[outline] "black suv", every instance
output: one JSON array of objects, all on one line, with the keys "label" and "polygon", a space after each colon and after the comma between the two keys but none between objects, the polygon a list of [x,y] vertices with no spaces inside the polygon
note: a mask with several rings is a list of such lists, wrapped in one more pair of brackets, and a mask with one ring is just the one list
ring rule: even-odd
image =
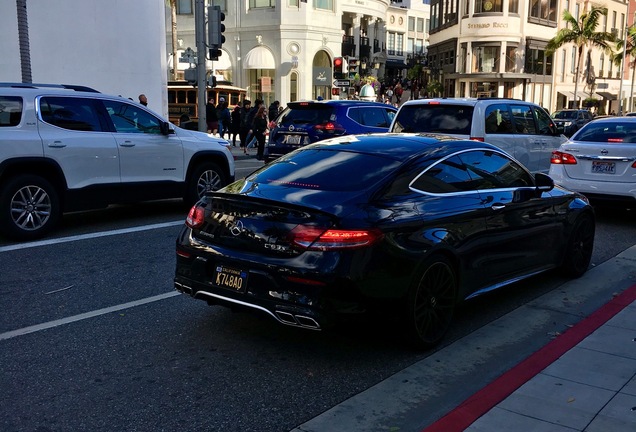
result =
[{"label": "black suv", "polygon": [[331,100],[327,101],[306,101],[289,103],[286,108],[275,120],[275,125],[271,129],[264,159],[268,162],[305,145],[326,139],[343,135],[369,133],[378,133],[387,132],[397,109],[390,105],[374,102],[354,100]]},{"label": "black suv", "polygon": [[593,119],[592,115],[588,110],[582,109],[565,109],[553,113],[552,117],[556,126],[558,131],[569,137],[577,131],[584,125]]}]

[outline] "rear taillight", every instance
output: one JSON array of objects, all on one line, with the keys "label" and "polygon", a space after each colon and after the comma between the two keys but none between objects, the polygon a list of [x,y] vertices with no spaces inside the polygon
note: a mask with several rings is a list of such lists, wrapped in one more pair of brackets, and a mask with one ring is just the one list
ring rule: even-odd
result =
[{"label": "rear taillight", "polygon": [[304,249],[313,250],[331,250],[349,248],[365,247],[374,243],[382,237],[382,233],[378,230],[373,229],[367,230],[345,230],[327,229],[316,227],[299,225],[290,232],[290,241],[294,244]]},{"label": "rear taillight", "polygon": [[483,142],[485,141],[484,138],[485,137],[471,137],[468,139],[476,141]]},{"label": "rear taillight", "polygon": [[205,208],[199,204],[195,204],[190,210],[185,222],[186,226],[195,229],[199,228],[203,225],[205,216]]},{"label": "rear taillight", "polygon": [[344,133],[345,131],[344,127],[336,123],[332,122],[326,122],[328,123],[319,124],[314,126],[314,129],[318,132],[333,134]]},{"label": "rear taillight", "polygon": [[551,164],[572,165],[577,164],[576,158],[572,155],[568,153],[557,151],[553,151],[551,157]]}]

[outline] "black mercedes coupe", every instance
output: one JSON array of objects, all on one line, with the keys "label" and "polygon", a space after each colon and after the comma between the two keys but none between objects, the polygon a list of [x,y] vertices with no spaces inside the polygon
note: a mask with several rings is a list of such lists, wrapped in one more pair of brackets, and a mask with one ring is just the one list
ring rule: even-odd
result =
[{"label": "black mercedes coupe", "polygon": [[531,172],[499,148],[485,143],[427,134],[374,134],[345,136],[306,146],[285,156],[218,191],[208,193],[190,211],[177,240],[175,288],[195,298],[216,304],[261,312],[283,324],[316,330],[341,322],[340,317],[374,312],[400,319],[404,335],[419,347],[430,347],[438,343],[450,327],[457,302],[554,268],[571,277],[582,276],[590,264],[595,232],[595,214],[584,196],[559,187],[545,174]]}]

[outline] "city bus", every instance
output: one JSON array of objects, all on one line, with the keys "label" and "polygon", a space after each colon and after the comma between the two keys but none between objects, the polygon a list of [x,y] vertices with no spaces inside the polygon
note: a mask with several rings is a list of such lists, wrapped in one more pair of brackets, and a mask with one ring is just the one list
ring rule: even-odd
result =
[{"label": "city bus", "polygon": [[[168,100],[169,120],[173,123],[178,125],[181,115],[188,114],[192,121],[198,121],[198,105],[197,101],[198,89],[185,81],[168,81]],[[217,106],[220,98],[224,97],[231,112],[235,106],[240,104],[245,99],[246,93],[245,89],[226,84],[217,84],[216,87],[207,89],[207,97],[206,101],[212,98]]]}]

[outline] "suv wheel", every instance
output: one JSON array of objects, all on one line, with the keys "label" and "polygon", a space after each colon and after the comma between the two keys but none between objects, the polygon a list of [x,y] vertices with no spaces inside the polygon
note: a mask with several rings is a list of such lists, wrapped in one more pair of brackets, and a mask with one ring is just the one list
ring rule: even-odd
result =
[{"label": "suv wheel", "polygon": [[0,230],[9,238],[16,240],[31,240],[44,236],[57,222],[60,215],[60,207],[58,195],[52,184],[42,177],[32,175],[20,175],[8,181],[0,194]]},{"label": "suv wheel", "polygon": [[226,185],[225,175],[217,164],[211,162],[207,162],[201,164],[194,169],[191,178],[189,179],[185,198],[188,204],[192,205],[198,201],[207,192],[215,191]]}]

